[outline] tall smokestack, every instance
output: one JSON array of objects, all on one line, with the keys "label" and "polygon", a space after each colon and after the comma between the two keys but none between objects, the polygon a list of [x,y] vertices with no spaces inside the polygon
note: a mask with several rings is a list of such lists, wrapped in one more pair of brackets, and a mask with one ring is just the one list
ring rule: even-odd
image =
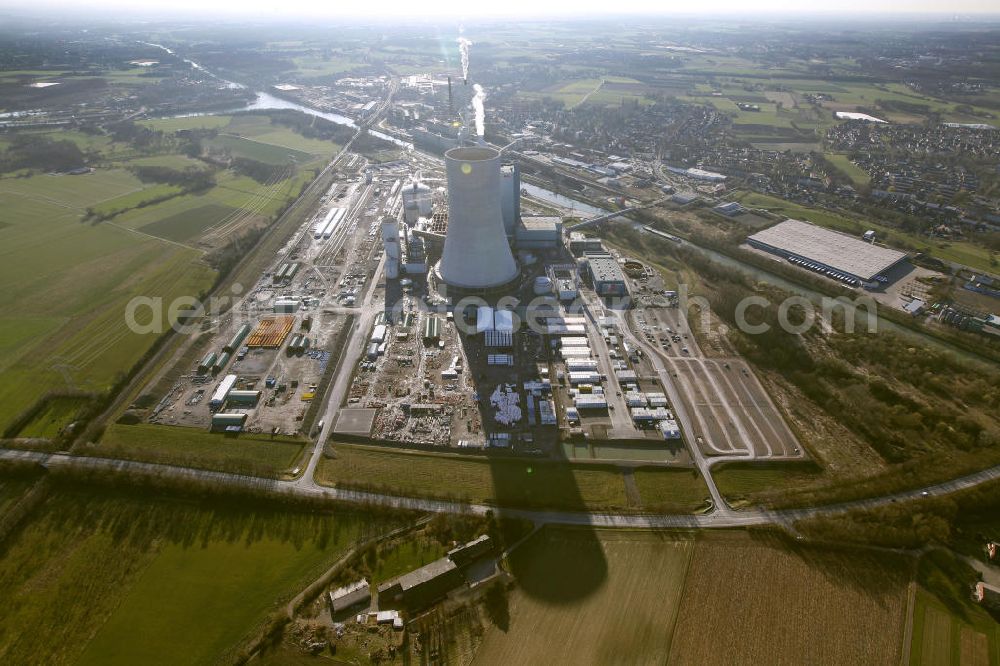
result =
[{"label": "tall smokestack", "polygon": [[506,238],[501,209],[501,190],[500,157],[498,150],[486,147],[460,147],[449,150],[445,155],[448,188],[449,220],[442,258],[438,270],[441,279],[450,286],[465,289],[488,289],[509,283],[518,275],[518,269]]},{"label": "tall smokestack", "polygon": [[453,112],[453,100],[452,83],[452,79],[449,74],[447,78],[448,84],[448,94],[449,112]]}]

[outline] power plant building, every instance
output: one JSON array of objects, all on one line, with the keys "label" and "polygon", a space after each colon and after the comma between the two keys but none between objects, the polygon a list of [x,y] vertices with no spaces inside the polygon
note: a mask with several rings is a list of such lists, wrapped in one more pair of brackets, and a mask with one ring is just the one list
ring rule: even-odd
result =
[{"label": "power plant building", "polygon": [[448,286],[468,290],[488,290],[508,284],[518,276],[518,269],[506,237],[502,212],[502,194],[499,151],[491,148],[477,146],[453,148],[445,154],[448,188],[449,220],[442,258],[438,267],[439,276]]},{"label": "power plant building", "polygon": [[529,216],[521,219],[515,226],[514,233],[515,245],[520,250],[538,250],[553,249],[561,245],[562,235],[562,219],[554,216]]},{"label": "power plant building", "polygon": [[602,255],[587,255],[588,267],[595,292],[601,296],[625,296],[628,292],[626,280],[623,272],[617,260],[609,254]]},{"label": "power plant building", "polygon": [[589,237],[581,232],[571,232],[569,246],[571,253],[577,256],[582,256],[588,253],[603,253],[605,250],[600,239],[593,237]]}]

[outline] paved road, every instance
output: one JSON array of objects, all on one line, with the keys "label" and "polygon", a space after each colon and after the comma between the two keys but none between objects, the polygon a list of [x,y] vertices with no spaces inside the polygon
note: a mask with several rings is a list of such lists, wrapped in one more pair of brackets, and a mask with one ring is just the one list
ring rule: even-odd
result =
[{"label": "paved road", "polygon": [[193,469],[185,467],[71,455],[0,449],[0,460],[34,462],[51,469],[67,468],[114,471],[144,475],[196,480],[220,487],[267,489],[274,493],[306,498],[321,498],[333,501],[385,506],[434,513],[463,513],[484,514],[489,510],[505,516],[523,518],[539,523],[639,529],[700,528],[728,528],[761,525],[786,525],[801,519],[841,514],[850,510],[879,508],[893,503],[922,499],[924,494],[943,495],[975,487],[989,481],[1000,480],[1000,465],[933,486],[876,498],[823,506],[781,511],[754,509],[735,511],[727,508],[704,515],[652,515],[618,514],[600,512],[542,511],[503,508],[486,505],[424,499],[322,487],[310,479],[295,481],[280,481],[242,475]]},{"label": "paved road", "polygon": [[330,389],[326,408],[322,417],[323,427],[319,433],[304,474],[295,483],[301,487],[308,487],[315,484],[313,480],[314,474],[322,455],[325,443],[333,431],[338,413],[345,400],[354,376],[353,370],[367,346],[367,336],[380,309],[373,306],[377,286],[380,281],[385,261],[384,254],[367,286],[367,290],[361,304],[360,311],[352,310],[357,316],[354,321],[353,327],[343,348],[344,352],[338,360],[334,382]]},{"label": "paved road", "polygon": [[667,370],[660,352],[646,341],[643,337],[635,334],[631,327],[627,311],[610,310],[618,319],[620,332],[637,348],[643,350],[665,389],[674,414],[682,429],[688,436],[688,448],[695,464],[705,481],[717,513],[724,515],[732,513],[717,487],[710,471],[712,463],[704,455],[696,442],[690,441],[691,433],[695,432],[691,418],[687,411],[671,375]]}]

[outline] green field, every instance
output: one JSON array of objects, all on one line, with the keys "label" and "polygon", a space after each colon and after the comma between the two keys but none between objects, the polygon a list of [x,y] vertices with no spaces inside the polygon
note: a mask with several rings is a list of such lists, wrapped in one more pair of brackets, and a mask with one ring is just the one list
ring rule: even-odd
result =
[{"label": "green field", "polygon": [[241,471],[271,476],[290,471],[302,454],[305,444],[304,440],[281,436],[247,433],[234,437],[191,428],[145,424],[127,425],[113,424],[108,426],[99,444],[89,447],[85,452],[91,455],[173,464],[223,471]]},{"label": "green field", "polygon": [[19,437],[40,438],[53,438],[57,436],[62,427],[71,422],[80,412],[89,401],[85,398],[65,396],[63,397],[52,397],[46,400],[44,407],[27,423],[17,433]]},{"label": "green field", "polygon": [[540,91],[523,91],[518,94],[523,97],[537,99],[551,99],[560,101],[568,108],[573,108],[584,103],[606,106],[616,106],[625,101],[638,100],[642,103],[648,103],[645,96],[646,90],[642,83],[635,79],[625,77],[605,76],[606,77],[577,79],[555,85]]},{"label": "green field", "polygon": [[[317,470],[317,482],[345,488],[372,489],[395,494],[457,500],[515,507],[537,507],[582,510],[587,508],[625,510],[628,506],[621,470],[611,465],[576,464],[549,461],[432,454],[388,448],[341,444],[334,447],[334,457],[324,456]],[[703,482],[688,469],[650,467],[636,470],[636,479],[645,509],[661,511],[692,512],[699,508],[708,494]]]},{"label": "green field", "polygon": [[708,490],[701,476],[693,469],[685,469],[658,467],[637,468],[634,473],[635,479],[642,501],[643,507],[649,510],[668,513],[689,513],[705,506],[705,501],[709,496]]},{"label": "green field", "polygon": [[91,208],[97,215],[112,216],[130,209],[147,205],[155,201],[177,195],[182,191],[179,187],[170,185],[156,184],[124,195],[103,201]]},{"label": "green field", "polygon": [[[165,306],[178,296],[199,296],[214,281],[215,273],[203,260],[204,248],[214,249],[267,224],[298,194],[324,161],[340,149],[334,142],[307,138],[260,115],[208,116],[145,121],[146,125],[165,132],[201,127],[225,130],[217,139],[237,154],[273,164],[295,163],[266,184],[179,154],[168,141],[151,154],[141,154],[133,145],[113,142],[110,136],[70,131],[56,133],[32,132],[78,143],[82,149],[95,152],[93,173],[76,176],[40,174],[24,178],[0,177],[0,205],[7,214],[0,226],[0,278],[6,288],[0,299],[4,314],[0,314],[0,431],[49,391],[104,392],[147,351],[156,336],[131,333],[125,323],[125,306],[133,296],[161,298]],[[129,169],[140,166],[213,169],[214,187],[183,194],[178,186],[140,181]],[[111,219],[102,223],[86,219],[87,209]]]},{"label": "green field", "polygon": [[351,59],[340,56],[322,57],[324,56],[310,54],[306,56],[297,57],[293,59],[295,66],[295,73],[298,78],[329,77],[343,75],[352,70],[361,67],[365,67],[364,63],[357,62]]},{"label": "green field", "polygon": [[214,273],[199,261],[199,252],[171,245],[104,224],[95,226],[79,222],[86,207],[144,190],[143,185],[125,170],[111,169],[80,176],[41,175],[18,179],[0,178],[0,205],[9,215],[9,224],[0,230],[0,278],[6,287],[0,297],[4,315],[0,315],[0,428],[5,428],[11,420],[50,390],[104,391],[153,344],[154,336],[131,333],[124,320],[126,302],[136,295],[161,297],[167,302],[182,294],[199,294],[211,282]]},{"label": "green field", "polygon": [[869,174],[860,167],[851,161],[846,155],[833,153],[825,153],[826,159],[849,178],[855,186],[861,186],[868,185],[871,181]]},{"label": "green field", "polygon": [[774,494],[788,488],[799,487],[823,481],[822,471],[816,466],[811,464],[781,463],[764,464],[725,464],[713,468],[712,476],[723,496],[730,502],[751,499],[758,494]]},{"label": "green field", "polygon": [[289,148],[230,134],[221,134],[210,142],[210,146],[227,151],[234,157],[240,157],[254,160],[268,164],[278,165],[293,162],[301,163],[310,160],[312,156],[307,153]]},{"label": "green field", "polygon": [[[221,222],[234,217],[240,209],[215,203],[206,203],[196,207],[180,211],[152,222],[138,227],[142,232],[170,240],[181,242],[194,238],[213,226]],[[138,219],[138,214],[131,219]]]},{"label": "green field", "polygon": [[199,129],[220,129],[226,127],[231,120],[231,116],[221,115],[197,115],[184,117],[155,119],[139,121],[142,125],[165,132],[174,132],[182,130]]},{"label": "green field", "polygon": [[911,666],[963,666],[968,665],[997,666],[1000,662],[1000,625],[985,613],[977,609],[973,615],[963,618],[956,615],[925,590],[918,588],[915,597],[912,638],[909,662]]},{"label": "green field", "polygon": [[[239,229],[245,229],[263,224],[283,207],[289,199],[295,197],[312,172],[299,172],[295,175],[264,186],[249,178],[228,171],[216,175],[217,186],[206,191],[181,195],[153,206],[131,210],[114,218],[115,224],[167,239],[185,242],[206,233],[207,241],[218,243],[226,237],[225,230],[230,234]],[[207,235],[214,227],[220,232],[221,236]]]},{"label": "green field", "polygon": [[370,488],[398,494],[493,503],[509,506],[531,506],[572,509],[626,507],[623,479],[619,471],[612,467],[585,465],[570,466],[565,464],[534,461],[446,456],[371,447],[336,445],[334,458],[324,457],[317,470],[317,482],[348,488]]},{"label": "green field", "polygon": [[349,512],[334,515],[284,513],[219,504],[144,499],[139,496],[57,490],[18,532],[6,541],[0,565],[0,661],[7,663],[90,663],[94,664],[215,663],[231,658],[232,650],[274,610],[318,576],[356,539],[390,528],[384,520]]}]

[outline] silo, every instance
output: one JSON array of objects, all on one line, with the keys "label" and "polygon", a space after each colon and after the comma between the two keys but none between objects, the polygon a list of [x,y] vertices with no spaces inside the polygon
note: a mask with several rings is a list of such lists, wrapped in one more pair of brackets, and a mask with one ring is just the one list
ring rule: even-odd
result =
[{"label": "silo", "polygon": [[501,181],[499,152],[492,148],[476,146],[454,148],[445,153],[448,188],[449,222],[439,272],[441,279],[451,287],[476,290],[497,287],[512,281],[517,275],[518,270],[506,237],[501,210]]},{"label": "silo", "polygon": [[391,218],[386,218],[382,224],[382,237],[386,261],[385,262],[385,274],[387,279],[396,279],[399,275],[400,255],[399,232],[399,223]]},{"label": "silo", "polygon": [[535,295],[548,295],[552,293],[553,287],[552,280],[546,276],[539,276],[535,278],[533,285],[533,290]]}]

